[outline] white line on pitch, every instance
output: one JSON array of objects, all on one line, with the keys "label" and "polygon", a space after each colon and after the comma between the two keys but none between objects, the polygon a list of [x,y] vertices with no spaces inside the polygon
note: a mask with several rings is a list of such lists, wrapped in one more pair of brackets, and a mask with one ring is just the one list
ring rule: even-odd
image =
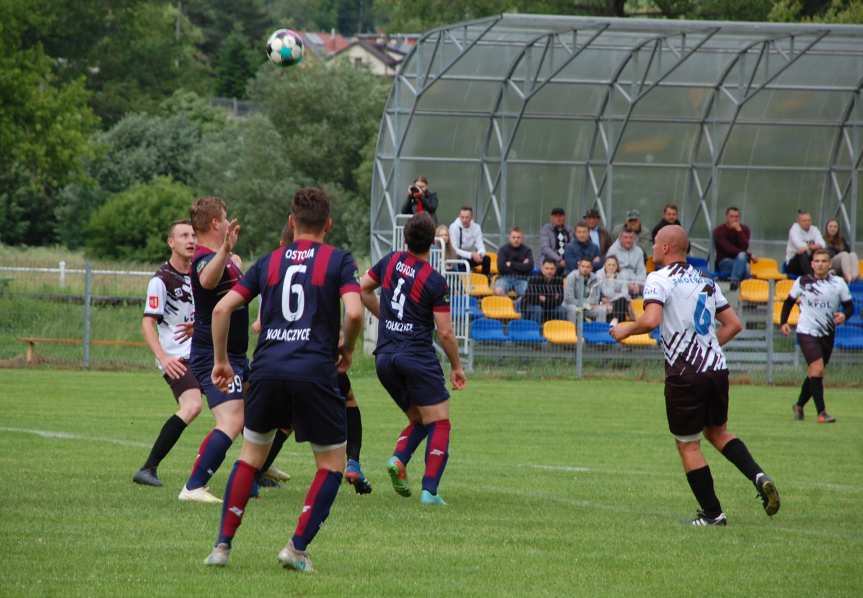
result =
[{"label": "white line on pitch", "polygon": [[143,448],[149,448],[151,445],[139,442],[105,437],[91,437],[67,432],[6,427],[0,427],[0,431],[5,432],[28,434],[35,435],[44,438],[62,440],[79,440],[95,442],[100,442],[132,447]]}]

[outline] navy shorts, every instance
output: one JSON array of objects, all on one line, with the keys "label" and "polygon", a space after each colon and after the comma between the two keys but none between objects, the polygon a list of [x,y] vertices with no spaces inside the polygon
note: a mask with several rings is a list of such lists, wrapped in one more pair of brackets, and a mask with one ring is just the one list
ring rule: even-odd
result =
[{"label": "navy shorts", "polygon": [[234,379],[229,385],[228,392],[224,393],[213,383],[211,378],[213,366],[212,358],[197,358],[190,361],[190,368],[207,399],[208,407],[212,409],[225,402],[232,400],[240,400],[244,399],[243,387],[248,378],[249,370],[249,360],[244,356],[229,355],[229,360],[234,372]]},{"label": "navy shorts", "polygon": [[343,397],[347,400],[350,396],[352,389],[351,383],[349,378],[346,373],[338,373],[338,386],[339,390]]},{"label": "navy shorts", "polygon": [[245,405],[245,428],[258,433],[265,434],[277,428],[292,428],[297,442],[309,442],[319,445],[336,445],[346,442],[346,412],[345,401],[335,383],[330,384],[300,380],[261,380],[253,379],[250,383]]},{"label": "navy shorts", "polygon": [[379,380],[400,408],[406,412],[411,405],[430,406],[449,400],[449,394],[445,385],[443,371],[435,354],[424,356],[405,354],[387,353],[376,355],[376,369]]}]

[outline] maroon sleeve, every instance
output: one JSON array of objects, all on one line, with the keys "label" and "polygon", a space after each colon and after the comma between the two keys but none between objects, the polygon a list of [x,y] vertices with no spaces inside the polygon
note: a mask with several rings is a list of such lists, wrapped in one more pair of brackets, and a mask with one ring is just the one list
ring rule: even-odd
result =
[{"label": "maroon sleeve", "polygon": [[741,225],[741,232],[738,236],[740,239],[741,248],[739,249],[742,251],[749,252],[750,231],[749,227],[745,225]]},{"label": "maroon sleeve", "polygon": [[729,256],[735,255],[741,251],[730,239],[730,229],[724,225],[720,225],[714,229],[714,242],[718,254]]}]

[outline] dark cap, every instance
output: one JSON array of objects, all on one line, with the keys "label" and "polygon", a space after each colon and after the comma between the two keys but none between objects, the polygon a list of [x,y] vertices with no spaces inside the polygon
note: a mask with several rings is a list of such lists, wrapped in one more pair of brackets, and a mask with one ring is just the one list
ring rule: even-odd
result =
[{"label": "dark cap", "polygon": [[551,215],[555,216],[560,215],[565,215],[565,210],[562,208],[558,207],[551,209]]},{"label": "dark cap", "polygon": [[600,218],[600,215],[597,209],[591,208],[586,211],[584,215],[584,218]]}]

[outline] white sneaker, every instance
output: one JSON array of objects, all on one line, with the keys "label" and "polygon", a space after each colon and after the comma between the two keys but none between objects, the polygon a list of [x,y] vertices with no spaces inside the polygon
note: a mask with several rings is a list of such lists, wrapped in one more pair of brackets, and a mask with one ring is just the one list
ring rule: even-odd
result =
[{"label": "white sneaker", "polygon": [[291,568],[300,572],[311,573],[314,571],[312,564],[307,552],[295,549],[292,540],[278,553],[278,559],[281,565],[285,568]]},{"label": "white sneaker", "polygon": [[227,544],[221,543],[215,546],[204,562],[205,565],[210,566],[224,567],[228,563],[230,552],[230,548]]},{"label": "white sneaker", "polygon": [[178,500],[185,501],[213,504],[221,504],[223,501],[210,493],[208,487],[200,487],[193,490],[190,490],[184,485],[178,496]]},{"label": "white sneaker", "polygon": [[286,482],[290,480],[291,476],[287,473],[281,470],[274,466],[272,466],[262,474],[265,475],[263,476],[278,482]]}]

